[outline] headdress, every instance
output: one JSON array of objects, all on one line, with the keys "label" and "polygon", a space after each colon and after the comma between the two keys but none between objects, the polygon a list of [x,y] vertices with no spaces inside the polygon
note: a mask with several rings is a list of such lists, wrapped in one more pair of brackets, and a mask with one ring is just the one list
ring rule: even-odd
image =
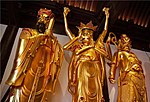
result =
[{"label": "headdress", "polygon": [[121,37],[118,42],[118,47],[117,48],[121,50],[124,50],[125,47],[127,47],[131,48],[131,41],[129,37],[125,34],[122,34]]},{"label": "headdress", "polygon": [[85,24],[81,22],[80,21],[80,26],[78,28],[78,26],[76,27],[80,30],[86,29],[90,29],[94,31],[96,30],[97,26],[93,26],[92,21],[88,22],[90,23]]},{"label": "headdress", "polygon": [[121,36],[121,40],[123,43],[127,43],[131,42],[130,38],[125,34],[122,34]]},{"label": "headdress", "polygon": [[52,13],[52,11],[45,8],[44,9],[42,8],[38,11],[38,15],[45,14],[47,14],[50,18],[50,16]]}]

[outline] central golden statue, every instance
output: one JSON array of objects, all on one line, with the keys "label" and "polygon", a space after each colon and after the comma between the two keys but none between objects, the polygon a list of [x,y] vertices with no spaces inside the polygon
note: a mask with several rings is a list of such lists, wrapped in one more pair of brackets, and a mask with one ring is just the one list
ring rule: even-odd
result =
[{"label": "central golden statue", "polygon": [[98,41],[94,42],[93,37],[93,33],[96,29],[97,26],[93,26],[92,22],[87,23],[86,25],[82,23],[81,23],[79,28],[78,26],[79,31],[79,35],[77,37],[69,30],[66,17],[69,11],[71,10],[68,8],[64,7],[64,11],[63,13],[64,17],[65,27],[66,32],[69,37],[71,41],[64,46],[64,49],[67,50],[71,50],[72,52],[72,58],[69,66],[68,81],[68,89],[69,91],[72,95],[73,96],[72,101],[75,102],[103,102],[104,100],[102,89],[103,84],[104,82],[105,72],[104,57],[110,59],[110,58],[106,50],[105,51],[104,43],[103,41],[106,35],[107,31],[109,14],[108,10],[110,9],[106,8],[102,9],[105,11],[106,17],[105,25],[104,30],[97,40]]},{"label": "central golden statue", "polygon": [[125,34],[122,34],[122,35],[118,42],[116,40],[115,43],[118,43],[117,47],[118,50],[114,53],[110,66],[110,74],[109,79],[111,83],[115,83],[115,77],[116,69],[118,68],[120,69],[118,81],[118,97],[117,102],[148,102],[147,97],[147,95],[145,83],[145,78],[142,67],[142,62],[138,59],[136,55],[130,51],[131,47],[131,41],[129,37]]},{"label": "central golden statue", "polygon": [[53,35],[52,30],[54,23],[54,15],[51,10],[45,9],[40,9],[38,12],[38,20],[36,24],[36,29],[26,28],[23,29],[20,36],[20,40],[18,46],[18,50],[16,56],[15,62],[14,63],[14,67],[6,83],[11,86],[11,90],[9,98],[10,102],[44,102],[49,100],[47,100],[47,96],[48,92],[54,92],[55,85],[59,74],[63,58],[63,50],[57,40]]}]

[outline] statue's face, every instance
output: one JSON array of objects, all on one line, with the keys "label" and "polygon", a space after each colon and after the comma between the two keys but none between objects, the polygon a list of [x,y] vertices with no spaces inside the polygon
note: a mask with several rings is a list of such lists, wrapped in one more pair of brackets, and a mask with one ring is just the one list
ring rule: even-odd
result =
[{"label": "statue's face", "polygon": [[84,45],[89,45],[93,40],[92,41],[93,37],[93,30],[88,29],[84,29],[83,31],[82,29],[82,35],[81,40]]},{"label": "statue's face", "polygon": [[128,52],[131,48],[131,42],[129,37],[127,37],[124,33],[121,37],[121,46],[122,50],[127,50]]},{"label": "statue's face", "polygon": [[50,19],[48,15],[43,13],[44,14],[38,15],[38,20],[36,25],[38,32],[42,33],[46,32],[45,31],[48,27],[48,26]]}]

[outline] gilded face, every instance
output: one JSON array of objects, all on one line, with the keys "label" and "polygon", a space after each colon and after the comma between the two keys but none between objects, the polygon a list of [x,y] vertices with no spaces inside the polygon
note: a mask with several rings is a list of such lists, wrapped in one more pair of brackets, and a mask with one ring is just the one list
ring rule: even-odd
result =
[{"label": "gilded face", "polygon": [[81,40],[83,44],[88,45],[90,44],[93,38],[93,30],[89,29],[83,29],[82,31],[82,35]]},{"label": "gilded face", "polygon": [[45,31],[48,27],[48,23],[50,19],[48,15],[43,13],[44,14],[38,15],[38,20],[36,25],[38,32],[42,33],[46,32]]},{"label": "gilded face", "polygon": [[126,34],[123,34],[121,37],[120,42],[121,40],[121,45],[120,43],[122,50],[130,50],[131,46],[131,41],[129,37],[128,38]]}]

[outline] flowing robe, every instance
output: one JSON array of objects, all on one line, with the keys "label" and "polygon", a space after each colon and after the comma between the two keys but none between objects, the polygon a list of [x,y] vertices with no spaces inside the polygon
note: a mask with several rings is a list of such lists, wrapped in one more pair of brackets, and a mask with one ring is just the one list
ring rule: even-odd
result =
[{"label": "flowing robe", "polygon": [[147,94],[145,84],[145,77],[143,73],[142,65],[141,61],[139,61],[135,54],[131,52],[121,51],[119,51],[114,54],[111,67],[111,74],[114,78],[115,74],[115,72],[117,67],[121,69],[120,70],[118,81],[118,98],[117,102],[148,102],[147,99]]},{"label": "flowing robe", "polygon": [[18,48],[15,61],[14,63],[14,67],[9,78],[8,79],[6,83],[12,86],[14,92],[17,89],[19,93],[16,93],[12,96],[14,96],[14,100],[18,100],[17,99],[21,102],[25,102],[29,101],[29,102],[33,101],[38,102],[42,101],[47,100],[47,92],[54,92],[56,81],[57,81],[61,66],[63,57],[63,51],[61,47],[56,38],[52,35],[44,35],[38,36],[39,34],[36,30],[28,28],[24,28],[20,36],[20,40],[18,46]]},{"label": "flowing robe", "polygon": [[[66,50],[70,50],[73,52],[72,59],[69,66],[69,74],[68,72],[69,80],[69,90],[73,96],[73,102],[100,102],[104,101],[102,89],[103,84],[104,76],[103,77],[105,70],[104,72],[105,67],[104,62],[104,56],[98,51],[102,51],[105,52],[104,48],[99,46],[100,42],[95,43],[94,47],[86,46],[86,48],[84,49],[82,44],[78,42],[74,42],[73,45],[69,46],[71,44],[73,40],[64,46],[67,46],[69,47],[65,47]],[[102,45],[104,44],[102,43],[100,44]],[[73,89],[73,90],[70,89],[74,88]]]}]

